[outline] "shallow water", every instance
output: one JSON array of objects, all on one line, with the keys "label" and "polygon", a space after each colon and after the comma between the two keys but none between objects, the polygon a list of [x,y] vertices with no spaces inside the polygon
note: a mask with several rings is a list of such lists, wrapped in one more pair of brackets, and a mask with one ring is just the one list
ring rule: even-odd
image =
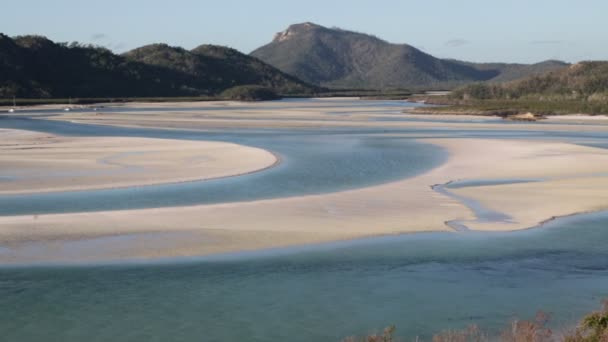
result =
[{"label": "shallow water", "polygon": [[[385,237],[304,247],[117,265],[26,267],[0,267],[0,328],[3,340],[12,341],[337,341],[348,335],[368,333],[394,323],[400,336],[428,336],[440,329],[463,328],[474,322],[495,332],[516,316],[530,319],[539,308],[552,314],[555,327],[571,325],[583,314],[597,307],[601,299],[608,296],[608,214],[601,213],[556,220],[542,228],[512,233],[432,233]],[[263,130],[199,132],[105,127],[37,120],[1,119],[0,127],[22,128],[71,135],[144,136],[162,138],[230,141],[270,149],[286,159],[279,167],[256,174],[219,180],[216,185],[194,183],[110,191],[111,196],[98,191],[52,195],[57,197],[0,197],[0,213],[85,210],[92,205],[153,206],[200,201],[226,201],[328,191],[372,185],[415,174],[442,162],[442,151],[411,140],[415,137],[433,136],[556,139],[605,147],[607,134],[595,132],[489,131],[437,129],[387,129]],[[465,180],[452,187],[501,184],[523,180]],[[128,244],[129,236],[108,238],[112,244]],[[386,137],[384,133],[416,133],[406,138]],[[96,247],[95,242],[77,246],[87,250]],[[327,107],[353,105],[347,100]],[[363,101],[372,110],[376,103]],[[141,202],[149,196],[154,202]],[[290,103],[300,107],[301,100]]]},{"label": "shallow water", "polygon": [[[0,196],[0,215],[35,214],[158,207],[216,203],[262,199],[339,191],[384,183],[418,174],[436,166],[447,157],[437,146],[418,143],[415,139],[441,136],[519,139],[560,139],[585,144],[600,146],[608,139],[608,134],[601,132],[572,132],[514,131],[510,130],[492,131],[437,129],[364,129],[341,128],[306,130],[231,130],[197,131],[110,127],[41,120],[5,118],[0,120],[0,128],[26,129],[65,135],[98,136],[130,136],[175,139],[228,141],[262,148],[272,151],[281,157],[283,162],[276,167],[258,173],[209,181],[159,185],[118,189],[39,194]],[[416,134],[408,137],[394,136],[401,133]]]},{"label": "shallow water", "polygon": [[[249,138],[246,144],[262,147],[272,151],[280,156],[282,162],[277,166],[263,171],[241,176],[194,182],[103,190],[78,191],[55,193],[0,196],[0,215],[35,214],[67,212],[94,211],[202,204],[252,200],[331,192],[378,184],[418,174],[440,164],[447,156],[441,149],[432,145],[418,143],[410,139],[393,139],[355,136],[307,135],[292,136],[286,133]],[[245,140],[244,133],[240,139]]]},{"label": "shallow water", "polygon": [[419,234],[325,245],[294,252],[249,254],[233,257],[217,257],[190,262],[124,266],[55,267],[45,268],[0,268],[0,330],[7,341],[108,341],[278,341],[336,341],[345,336],[370,332],[395,323],[401,336],[428,336],[438,329],[456,328],[476,323],[490,330],[500,329],[513,317],[531,318],[539,308],[553,315],[554,327],[568,326],[586,312],[597,307],[601,298],[608,297],[608,218],[605,213],[553,222],[541,229],[505,234]]}]

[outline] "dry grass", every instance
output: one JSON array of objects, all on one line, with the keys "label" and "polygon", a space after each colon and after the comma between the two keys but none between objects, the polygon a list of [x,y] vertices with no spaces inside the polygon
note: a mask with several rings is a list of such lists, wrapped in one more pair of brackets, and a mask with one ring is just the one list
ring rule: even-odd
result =
[{"label": "dry grass", "polygon": [[583,318],[578,327],[574,333],[565,337],[563,342],[608,342],[608,300],[604,300],[602,309],[592,313]]},{"label": "dry grass", "polygon": [[[557,334],[546,326],[550,318],[545,312],[539,312],[533,320],[514,320],[498,335],[490,335],[474,324],[463,330],[448,330],[433,336],[432,342],[489,342],[493,341],[512,342],[608,342],[608,300],[604,300],[602,310],[592,313],[584,317],[575,330],[565,334]],[[364,337],[349,337],[341,342],[389,342],[406,341],[395,338],[395,326],[384,329],[383,334],[375,334]],[[412,341],[419,342],[424,342],[417,337]]]}]

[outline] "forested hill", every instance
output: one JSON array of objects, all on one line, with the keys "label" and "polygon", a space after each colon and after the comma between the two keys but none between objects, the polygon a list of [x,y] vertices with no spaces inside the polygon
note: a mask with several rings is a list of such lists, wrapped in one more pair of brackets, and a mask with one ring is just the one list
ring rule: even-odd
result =
[{"label": "forested hill", "polygon": [[502,99],[507,100],[522,99],[551,101],[552,100],[569,100],[602,101],[608,102],[608,62],[598,61],[594,62],[582,62],[566,68],[526,78],[521,80],[497,84],[477,84],[466,86],[456,90],[452,95],[453,98],[465,100],[470,99]]},{"label": "forested hill", "polygon": [[203,45],[191,51],[160,44],[139,48],[122,55],[118,55],[105,48],[76,44],[56,43],[42,36],[24,36],[12,38],[0,33],[0,97],[8,98],[14,96],[22,98],[113,97],[213,96],[233,87],[254,85],[269,88],[280,94],[304,94],[316,91],[316,87],[311,86],[268,65],[255,58],[226,47]]},{"label": "forested hill", "polygon": [[526,119],[537,119],[547,115],[566,114],[608,114],[608,62],[602,61],[579,62],[566,68],[528,77],[520,80],[497,84],[479,83],[460,87],[447,96],[428,97],[424,99],[427,103],[447,105],[448,106],[422,108],[417,112],[457,114],[499,115],[504,117],[517,116],[522,114],[535,116]]},{"label": "forested hill", "polygon": [[531,65],[499,63],[480,64],[437,58],[407,44],[392,44],[374,36],[335,28],[328,28],[313,23],[294,24],[286,30],[277,34],[272,42],[252,52],[252,55],[285,72],[311,83],[329,87],[386,88],[449,88],[468,83],[482,81],[506,81],[564,67],[566,63],[551,61]]}]

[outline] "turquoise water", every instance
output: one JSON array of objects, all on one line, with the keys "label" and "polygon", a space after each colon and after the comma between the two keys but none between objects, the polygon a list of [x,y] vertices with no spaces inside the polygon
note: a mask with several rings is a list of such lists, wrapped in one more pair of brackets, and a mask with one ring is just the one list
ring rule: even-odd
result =
[{"label": "turquoise water", "polygon": [[318,246],[313,248],[226,256],[182,262],[113,266],[14,268],[0,269],[0,328],[6,341],[334,341],[346,336],[370,332],[395,323],[401,336],[428,336],[438,329],[459,328],[475,322],[490,330],[500,329],[514,317],[532,317],[539,308],[552,314],[554,327],[570,325],[586,312],[597,307],[601,298],[608,297],[608,217],[605,213],[556,221],[541,229],[505,234],[420,234]]},{"label": "turquoise water", "polygon": [[[396,323],[399,335],[428,337],[439,329],[462,328],[473,323],[495,331],[515,317],[529,318],[540,308],[552,314],[555,328],[570,325],[608,296],[608,214],[601,213],[555,220],[542,228],[512,233],[437,233],[404,235],[287,249],[117,265],[0,267],[0,341],[337,341],[348,335],[368,333]],[[9,118],[0,120],[0,127],[21,128],[68,135],[137,136],[178,139],[231,141],[272,150],[285,158],[279,167],[252,175],[207,182],[117,190],[0,197],[0,214],[54,212],[221,202],[334,191],[381,183],[417,174],[440,163],[445,156],[440,149],[402,137],[385,137],[385,133],[415,133],[417,138],[432,136],[555,139],[606,147],[607,134],[595,132],[522,132],[506,130],[492,131],[433,129],[361,129],[209,131],[173,131],[95,126],[48,121]],[[500,184],[529,180],[466,180],[451,187]],[[336,113],[353,101],[327,104]],[[128,237],[120,237],[110,243],[128,243]],[[372,110],[377,102],[360,102]],[[295,100],[289,103],[296,107],[307,101]],[[493,214],[480,207],[478,213]]]},{"label": "turquoise water", "polygon": [[[242,201],[331,192],[379,184],[415,175],[438,165],[445,159],[446,155],[436,146],[418,143],[413,139],[438,136],[547,139],[560,139],[600,146],[608,139],[608,134],[600,132],[526,132],[505,130],[493,131],[430,129],[345,129],[285,130],[234,130],[198,131],[122,128],[40,120],[6,118],[0,120],[0,128],[28,129],[66,135],[99,136],[133,136],[178,139],[228,141],[263,148],[274,152],[284,160],[277,167],[261,172],[242,176],[209,181],[104,190],[26,195],[0,196],[0,215],[35,214],[175,206]],[[407,138],[401,137],[385,137],[386,133],[397,134],[401,133],[416,134]]]},{"label": "turquoise water", "polygon": [[[379,137],[350,135],[291,135],[287,133],[281,134],[270,134],[248,137],[242,133],[239,142],[268,149],[281,156],[281,163],[271,169],[242,176],[205,181],[114,189],[41,194],[0,196],[0,215],[37,214],[64,212],[94,211],[233,202],[331,192],[373,185],[412,176],[439,165],[447,157],[439,147],[418,143],[411,139],[391,139]],[[205,134],[199,134],[202,140]]]}]

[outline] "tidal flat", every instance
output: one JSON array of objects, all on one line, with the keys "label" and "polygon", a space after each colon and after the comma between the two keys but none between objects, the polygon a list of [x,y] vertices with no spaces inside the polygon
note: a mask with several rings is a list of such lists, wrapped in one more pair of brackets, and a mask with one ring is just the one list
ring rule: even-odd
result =
[{"label": "tidal flat", "polygon": [[[0,269],[3,306],[14,310],[0,319],[0,326],[13,338],[38,340],[27,324],[38,323],[35,332],[61,340],[80,340],[87,329],[100,331],[99,340],[125,335],[131,340],[149,340],[152,336],[187,340],[204,332],[213,340],[271,341],[278,338],[335,340],[396,323],[403,336],[427,336],[440,328],[456,328],[473,322],[493,328],[515,316],[529,317],[539,308],[553,313],[557,325],[568,325],[608,295],[606,232],[608,221],[602,211],[608,208],[608,125],[601,121],[518,123],[472,117],[440,119],[406,114],[416,103],[343,99],[303,99],[244,104],[231,102],[163,104],[130,104],[94,112],[86,109],[64,113],[52,108],[1,116],[0,127],[7,134],[28,134],[28,146],[44,147],[36,136],[68,140],[73,148],[90,138],[140,151],[144,143],[155,143],[148,154],[121,155],[121,163],[97,165],[104,158],[89,151],[57,150],[72,173],[69,189],[48,177],[44,186],[32,183],[17,184],[18,169],[42,161],[55,168],[54,158],[43,158],[45,149],[2,158],[24,162],[2,163],[0,183]],[[156,158],[184,164],[183,175],[172,179],[171,165],[154,164]],[[172,160],[154,154],[173,145],[183,153],[190,148],[196,156],[168,152]],[[252,153],[249,159],[223,153],[222,145]],[[204,177],[216,162],[223,167],[216,177]],[[114,181],[126,173],[132,182],[117,188]],[[78,174],[82,164],[95,169],[93,187],[90,172]],[[467,186],[444,187],[449,195],[433,188],[454,182]],[[596,213],[542,223],[553,218],[590,212]],[[113,321],[119,311],[131,320]],[[175,330],[162,326],[175,318]],[[134,323],[145,328],[135,331],[126,329]],[[449,222],[457,222],[466,229],[455,229]],[[161,312],[172,311],[169,321]],[[50,302],[62,302],[56,310]]]}]

